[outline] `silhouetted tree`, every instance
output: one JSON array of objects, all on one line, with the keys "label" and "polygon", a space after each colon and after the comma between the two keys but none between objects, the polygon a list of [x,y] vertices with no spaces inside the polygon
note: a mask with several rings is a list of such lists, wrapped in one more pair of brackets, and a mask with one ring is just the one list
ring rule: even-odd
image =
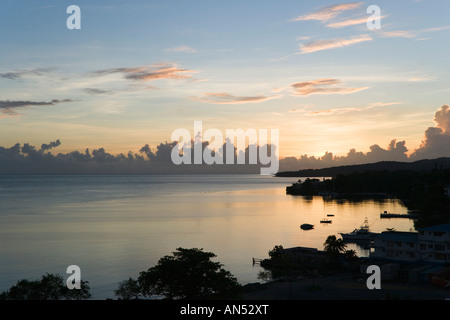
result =
[{"label": "silhouetted tree", "polygon": [[165,256],[159,260],[157,265],[149,269],[140,273],[138,281],[142,296],[162,295],[168,299],[231,299],[239,297],[241,287],[234,276],[230,272],[223,269],[221,263],[211,261],[216,255],[210,252],[205,252],[201,249],[194,248],[190,249],[179,248],[170,256]]},{"label": "silhouetted tree", "polygon": [[343,239],[337,239],[335,235],[332,235],[328,236],[324,244],[324,251],[328,253],[332,258],[336,258],[340,253],[344,253],[345,251],[346,245]]},{"label": "silhouetted tree", "polygon": [[119,284],[119,288],[116,290],[114,290],[115,295],[121,299],[126,300],[134,299],[138,299],[141,294],[140,291],[140,287],[137,280],[135,280],[130,277],[128,280],[124,280]]},{"label": "silhouetted tree", "polygon": [[0,295],[0,299],[5,300],[83,300],[91,297],[89,283],[82,280],[80,284],[81,289],[68,289],[64,281],[63,277],[57,274],[49,274],[47,273],[41,277],[41,279],[32,281],[24,279],[19,281],[8,290],[1,293]]}]

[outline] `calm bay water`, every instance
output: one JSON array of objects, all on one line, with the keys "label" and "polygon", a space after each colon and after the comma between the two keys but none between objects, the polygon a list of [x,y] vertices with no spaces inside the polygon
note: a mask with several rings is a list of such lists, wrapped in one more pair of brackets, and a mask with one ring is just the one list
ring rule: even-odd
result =
[{"label": "calm bay water", "polygon": [[[154,266],[162,256],[169,255],[178,247],[190,248],[195,247],[214,252],[217,258],[242,284],[259,281],[256,276],[261,267],[252,265],[252,257],[265,259],[276,244],[285,247],[302,246],[323,249],[323,243],[328,235],[351,231],[368,218],[372,231],[379,232],[392,227],[400,231],[411,231],[414,223],[408,219],[379,219],[380,212],[406,213],[407,209],[394,199],[380,201],[368,200],[359,202],[337,201],[324,201],[322,197],[289,196],[285,194],[285,187],[296,181],[296,178],[278,178],[256,175],[187,175],[183,176],[155,175],[151,176],[0,176],[0,293],[21,279],[36,279],[46,273],[58,273],[67,278],[66,267],[73,264],[80,266],[83,279],[89,281],[94,299],[115,298],[113,292],[120,281],[137,277],[139,272]],[[303,223],[315,224],[314,230],[303,231],[298,227]],[[328,215],[333,213],[332,224],[321,224],[320,220]],[[350,245],[361,257],[369,253],[362,248]]]}]

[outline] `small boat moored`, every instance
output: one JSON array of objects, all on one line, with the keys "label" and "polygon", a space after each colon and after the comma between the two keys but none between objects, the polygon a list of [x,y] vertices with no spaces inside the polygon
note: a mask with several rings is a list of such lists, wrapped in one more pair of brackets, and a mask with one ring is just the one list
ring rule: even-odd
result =
[{"label": "small boat moored", "polygon": [[301,229],[306,230],[310,230],[314,228],[314,225],[305,223],[304,225],[303,223],[300,227]]},{"label": "small boat moored", "polygon": [[323,219],[319,222],[324,223],[332,223],[332,220],[324,218],[325,219]]}]

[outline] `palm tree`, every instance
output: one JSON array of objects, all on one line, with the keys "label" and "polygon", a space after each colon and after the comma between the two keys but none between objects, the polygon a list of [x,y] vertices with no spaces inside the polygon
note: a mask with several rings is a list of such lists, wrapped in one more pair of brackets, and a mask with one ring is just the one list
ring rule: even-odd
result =
[{"label": "palm tree", "polygon": [[341,253],[345,252],[346,245],[343,239],[337,239],[335,235],[331,235],[329,236],[328,236],[324,244],[324,251],[328,253],[331,257],[336,257]]}]

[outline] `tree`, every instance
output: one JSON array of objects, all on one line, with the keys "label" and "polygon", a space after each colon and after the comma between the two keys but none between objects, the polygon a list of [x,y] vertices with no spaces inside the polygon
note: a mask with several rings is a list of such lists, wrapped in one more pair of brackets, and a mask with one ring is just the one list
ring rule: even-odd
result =
[{"label": "tree", "polygon": [[0,299],[5,300],[58,300],[62,299],[69,300],[78,300],[87,299],[91,297],[89,285],[87,281],[81,281],[81,288],[72,290],[68,289],[64,282],[63,277],[57,274],[51,274],[47,273],[40,278],[42,279],[31,281],[26,279],[20,280],[8,290],[0,294]]},{"label": "tree", "polygon": [[130,277],[128,280],[124,280],[119,284],[119,288],[116,290],[114,290],[115,295],[121,299],[125,300],[138,299],[140,295],[140,288],[137,280],[135,280]]},{"label": "tree", "polygon": [[284,249],[282,245],[275,245],[273,249],[268,252],[268,254],[271,259],[275,260],[279,259],[283,257],[283,251]]},{"label": "tree", "polygon": [[355,250],[345,250],[344,254],[345,258],[349,261],[355,261],[359,258],[358,257]]},{"label": "tree", "polygon": [[157,265],[139,274],[138,281],[141,292],[143,296],[162,295],[169,299],[230,299],[237,298],[239,294],[241,286],[230,272],[223,269],[221,263],[211,261],[216,255],[210,252],[205,252],[201,249],[196,248],[190,249],[179,248],[170,256],[165,256],[159,260]]},{"label": "tree", "polygon": [[332,258],[336,258],[339,254],[345,252],[346,245],[343,239],[337,239],[335,235],[331,235],[329,236],[328,236],[324,244],[324,251],[328,253]]}]

